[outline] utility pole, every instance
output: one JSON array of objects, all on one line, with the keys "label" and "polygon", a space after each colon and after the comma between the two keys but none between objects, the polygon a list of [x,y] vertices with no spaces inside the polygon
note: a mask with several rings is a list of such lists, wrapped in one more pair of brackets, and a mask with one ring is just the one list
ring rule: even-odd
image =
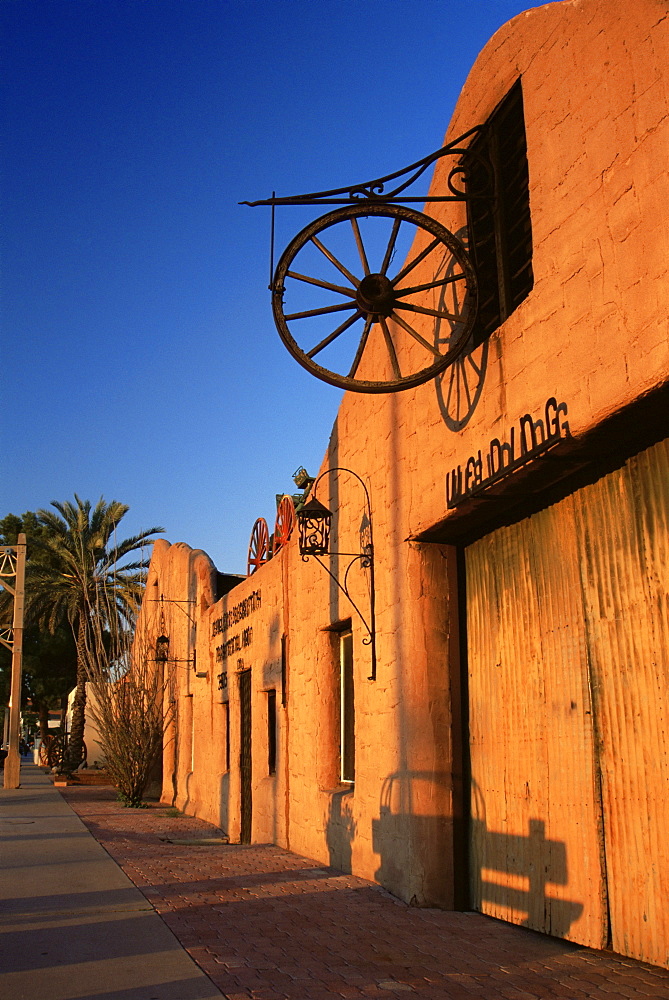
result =
[{"label": "utility pole", "polygon": [[[4,769],[4,789],[11,789],[20,787],[20,764],[19,741],[24,615],[26,547],[26,535],[20,532],[16,546],[0,546],[0,585],[14,596],[13,626],[1,628],[0,641],[12,651],[12,666],[9,725],[9,748]],[[14,576],[14,586],[9,585],[5,579]]]}]

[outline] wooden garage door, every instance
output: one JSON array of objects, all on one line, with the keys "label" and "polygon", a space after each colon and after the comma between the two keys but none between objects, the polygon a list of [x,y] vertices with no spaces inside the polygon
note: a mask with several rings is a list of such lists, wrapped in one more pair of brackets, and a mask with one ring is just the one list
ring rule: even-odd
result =
[{"label": "wooden garage door", "polygon": [[669,442],[663,442],[635,457],[621,469],[517,525],[498,530],[466,549],[471,768],[472,776],[471,879],[474,905],[484,912],[595,947],[611,944],[614,950],[658,964],[669,965],[669,842],[665,834],[669,821]]}]

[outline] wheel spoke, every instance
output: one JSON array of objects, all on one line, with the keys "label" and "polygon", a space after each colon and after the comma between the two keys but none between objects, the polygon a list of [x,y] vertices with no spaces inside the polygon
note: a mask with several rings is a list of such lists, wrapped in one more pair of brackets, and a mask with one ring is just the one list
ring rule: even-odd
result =
[{"label": "wheel spoke", "polygon": [[[471,359],[469,337],[476,316],[477,276],[462,241],[439,221],[402,205],[369,200],[329,211],[306,226],[287,246],[273,274],[272,310],[280,336],[297,361],[318,378],[342,388],[365,393],[391,392],[425,383],[458,359],[442,389],[450,404],[464,410],[475,405],[484,366],[480,367],[480,351]],[[283,523],[277,514],[275,529],[269,540],[270,556],[284,545]],[[263,562],[262,551],[256,545],[253,554]]]},{"label": "wheel spoke", "polygon": [[438,350],[426,340],[400,316],[393,312],[392,318],[429,352],[438,358],[442,358],[443,356]]},{"label": "wheel spoke", "polygon": [[402,219],[396,218],[394,221],[388,245],[385,254],[380,273],[386,276],[387,269],[390,264],[393,255],[398,234]]},{"label": "wheel spoke", "polygon": [[316,236],[312,236],[311,241],[324,255],[353,285],[357,289],[359,281],[317,238]]},{"label": "wheel spoke", "polygon": [[447,319],[453,322],[462,322],[463,317],[443,310],[437,310],[409,303],[395,301],[395,309],[400,309],[410,311],[416,313],[432,316],[442,319]]},{"label": "wheel spoke", "polygon": [[334,305],[292,314],[285,314],[286,321],[290,321],[298,319],[313,317],[335,312],[357,308],[355,302],[347,302]]},{"label": "wheel spoke", "polygon": [[411,287],[396,289],[395,296],[400,297],[437,287],[443,286],[459,280],[464,280],[466,277],[464,273],[457,274],[459,275],[443,279],[439,279],[431,282]]},{"label": "wheel spoke", "polygon": [[390,331],[385,317],[380,317],[380,323],[382,328],[385,341],[388,351],[394,376],[398,380],[402,378],[394,344],[393,343]]},{"label": "wheel spoke", "polygon": [[392,282],[394,286],[400,281],[423,260],[442,242],[436,237],[422,252],[401,270]]},{"label": "wheel spoke", "polygon": [[306,354],[307,357],[313,359],[313,357],[336,339],[342,333],[352,325],[362,314],[358,309],[355,314],[348,319]]},{"label": "wheel spoke", "polygon": [[367,275],[370,273],[367,257],[360,232],[357,218],[353,217],[350,219],[353,230],[355,239],[362,264],[364,274]]},{"label": "wheel spoke", "polygon": [[350,370],[348,374],[348,378],[353,378],[356,373],[366,345],[373,321],[371,315],[366,318],[361,338]]},{"label": "wheel spoke", "polygon": [[350,297],[355,297],[355,290],[341,286],[296,272],[288,270],[286,276],[312,284],[338,293]]}]

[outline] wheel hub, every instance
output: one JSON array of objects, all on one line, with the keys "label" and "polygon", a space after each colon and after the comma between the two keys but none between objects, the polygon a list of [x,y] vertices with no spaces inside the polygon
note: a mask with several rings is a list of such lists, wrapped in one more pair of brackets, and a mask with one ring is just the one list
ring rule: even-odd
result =
[{"label": "wheel hub", "polygon": [[366,316],[375,315],[387,317],[391,315],[395,302],[395,298],[393,286],[389,279],[384,275],[378,273],[374,273],[365,276],[360,283],[357,290],[356,301],[360,309]]}]

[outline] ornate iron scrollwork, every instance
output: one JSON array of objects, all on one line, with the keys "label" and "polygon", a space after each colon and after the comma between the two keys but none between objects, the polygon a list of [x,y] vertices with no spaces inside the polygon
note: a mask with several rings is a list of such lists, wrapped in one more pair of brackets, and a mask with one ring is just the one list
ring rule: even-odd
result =
[{"label": "ornate iron scrollwork", "polygon": [[[463,157],[466,153],[471,155],[471,150],[464,143],[480,133],[485,126],[479,124],[444,146],[421,159],[397,171],[372,180],[340,188],[285,197],[273,197],[265,200],[245,201],[239,203],[253,207],[262,206],[329,205],[344,205],[363,200],[383,202],[385,204],[400,203],[404,204],[413,203],[460,201],[472,196],[471,192],[460,190],[453,185],[452,177],[464,174],[465,168],[459,161],[448,174],[447,185],[450,195],[425,195],[407,196],[403,193],[419,179],[436,160],[449,156]],[[405,178],[390,190],[386,190],[386,185],[401,178]],[[489,171],[488,163],[485,168]]]}]

